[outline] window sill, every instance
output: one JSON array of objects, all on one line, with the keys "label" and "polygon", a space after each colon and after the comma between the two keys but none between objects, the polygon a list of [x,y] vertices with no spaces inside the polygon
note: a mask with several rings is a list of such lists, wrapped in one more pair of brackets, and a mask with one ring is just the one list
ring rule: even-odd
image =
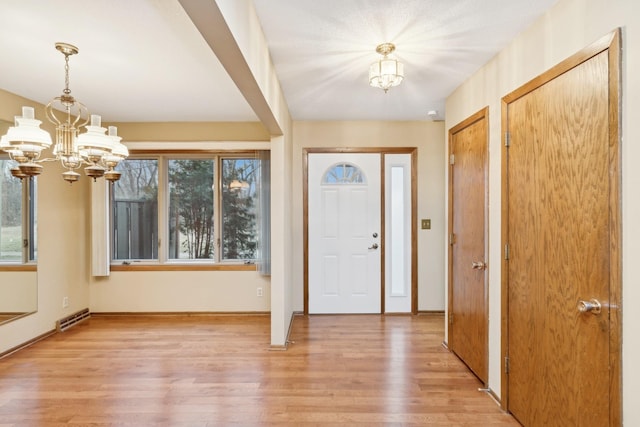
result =
[{"label": "window sill", "polygon": [[33,271],[33,272],[37,271],[37,265],[35,264],[4,264],[0,263],[0,271]]},{"label": "window sill", "polygon": [[152,264],[131,264],[127,265],[119,264],[113,264],[109,267],[111,271],[257,271],[257,267],[256,264]]}]

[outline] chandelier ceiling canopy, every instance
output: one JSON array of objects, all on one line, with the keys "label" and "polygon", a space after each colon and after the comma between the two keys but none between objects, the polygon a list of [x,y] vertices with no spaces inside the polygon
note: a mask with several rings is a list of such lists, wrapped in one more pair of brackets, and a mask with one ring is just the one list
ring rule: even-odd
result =
[{"label": "chandelier ceiling canopy", "polygon": [[404,80],[404,65],[399,61],[389,56],[395,49],[395,45],[392,43],[382,43],[376,47],[376,52],[383,56],[369,67],[369,83],[371,86],[383,89],[385,93],[392,87],[399,85]]},{"label": "chandelier ceiling canopy", "polygon": [[[65,87],[62,94],[47,104],[45,111],[48,120],[55,125],[55,137],[52,141],[51,135],[40,127],[41,121],[35,118],[34,107],[22,107],[22,116],[16,116],[14,125],[0,140],[0,149],[8,153],[11,159],[19,164],[11,170],[12,175],[20,179],[39,175],[43,169],[41,163],[49,161],[59,161],[66,170],[63,174],[63,179],[71,183],[78,181],[80,174],[75,171],[85,164],[85,174],[95,179],[103,176],[112,183],[120,178],[120,173],[114,170],[118,163],[129,156],[127,147],[122,143],[115,126],[111,126],[107,129],[101,126],[101,116],[89,114],[87,107],[72,96],[69,87],[69,57],[78,53],[78,47],[65,43],[56,43],[54,47],[65,56]],[[52,146],[52,158],[41,158],[42,152]],[[86,128],[85,133],[79,133],[82,127]]]}]

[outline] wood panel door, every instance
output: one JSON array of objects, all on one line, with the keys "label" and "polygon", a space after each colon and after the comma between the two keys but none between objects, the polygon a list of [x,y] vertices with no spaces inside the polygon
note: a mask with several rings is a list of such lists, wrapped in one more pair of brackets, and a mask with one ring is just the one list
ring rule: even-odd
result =
[{"label": "wood panel door", "polygon": [[508,148],[506,152],[507,246],[508,260],[506,266],[508,309],[507,367],[508,410],[525,426],[608,426],[615,417],[611,402],[616,401],[616,340],[615,325],[619,254],[618,187],[617,88],[610,80],[610,51],[601,50],[580,61],[570,60],[566,70],[553,69],[550,78],[535,81],[525,90],[505,98]]},{"label": "wood panel door", "polygon": [[487,199],[486,182],[487,173],[486,165],[488,138],[487,109],[483,109],[450,130],[450,169],[449,220],[450,240],[449,263],[449,320],[448,345],[486,385],[488,379],[488,323],[485,249]]}]

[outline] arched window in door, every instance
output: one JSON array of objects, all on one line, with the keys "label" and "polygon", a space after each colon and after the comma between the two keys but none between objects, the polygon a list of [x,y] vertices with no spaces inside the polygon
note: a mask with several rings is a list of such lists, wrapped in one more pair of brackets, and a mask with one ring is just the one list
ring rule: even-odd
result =
[{"label": "arched window in door", "polygon": [[359,167],[350,163],[344,162],[333,165],[327,169],[322,178],[322,184],[329,185],[352,184],[366,184],[365,175]]}]

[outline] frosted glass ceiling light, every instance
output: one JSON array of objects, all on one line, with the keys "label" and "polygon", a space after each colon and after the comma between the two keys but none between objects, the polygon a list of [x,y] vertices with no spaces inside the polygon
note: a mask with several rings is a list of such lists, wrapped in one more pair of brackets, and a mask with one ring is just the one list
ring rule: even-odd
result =
[{"label": "frosted glass ceiling light", "polygon": [[[40,163],[48,161],[59,161],[66,170],[62,175],[65,180],[72,183],[78,180],[80,176],[75,170],[86,164],[85,174],[95,179],[103,176],[111,182],[118,180],[121,175],[112,169],[122,160],[128,156],[128,149],[122,144],[114,127],[109,127],[109,134],[101,125],[101,118],[98,114],[89,116],[87,107],[72,96],[69,87],[69,56],[78,54],[78,47],[65,43],[56,43],[54,47],[65,56],[65,87],[62,95],[53,99],[45,108],[47,117],[55,126],[55,142],[53,146],[53,158],[40,158],[42,150],[49,148],[52,144],[51,136],[40,128],[41,121],[35,119],[33,107],[23,107],[23,116],[15,118],[15,124],[0,140],[0,149],[8,153],[19,165],[12,169],[12,176],[19,178],[30,177],[40,174],[43,168]],[[79,129],[86,126],[86,132],[80,134]]]},{"label": "frosted glass ceiling light", "polygon": [[402,63],[396,59],[390,58],[389,56],[395,49],[395,45],[391,43],[384,43],[377,46],[376,52],[383,56],[381,59],[371,65],[369,69],[369,83],[371,86],[383,89],[385,93],[392,87],[399,85],[404,78],[404,67]]}]

